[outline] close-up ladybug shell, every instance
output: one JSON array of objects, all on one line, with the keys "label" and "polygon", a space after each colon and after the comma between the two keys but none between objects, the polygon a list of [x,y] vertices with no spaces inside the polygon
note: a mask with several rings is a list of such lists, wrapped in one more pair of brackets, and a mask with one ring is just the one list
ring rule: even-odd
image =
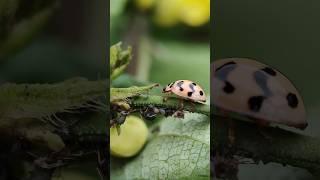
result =
[{"label": "close-up ladybug shell", "polygon": [[303,100],[298,91],[289,79],[280,72],[273,68],[267,65],[254,60],[242,58],[228,58],[215,61],[211,64],[211,104],[220,109],[226,111],[235,112],[239,114],[248,116],[255,119],[275,123],[282,124],[298,128],[303,129],[307,126],[306,116],[306,112]]}]

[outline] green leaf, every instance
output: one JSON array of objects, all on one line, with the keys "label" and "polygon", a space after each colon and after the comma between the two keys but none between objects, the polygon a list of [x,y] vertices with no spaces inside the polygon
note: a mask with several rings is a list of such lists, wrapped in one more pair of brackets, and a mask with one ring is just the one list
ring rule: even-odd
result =
[{"label": "green leaf", "polygon": [[132,57],[131,52],[131,47],[128,47],[127,50],[123,50],[121,47],[121,42],[118,43],[110,47],[110,67],[111,79],[115,79],[118,76],[125,70],[129,63]]},{"label": "green leaf", "polygon": [[118,161],[114,159],[111,166],[111,175],[112,179],[173,179],[171,178],[180,179],[209,179],[210,175],[210,121],[208,116],[191,113],[186,113],[184,119],[168,118],[161,122],[160,126],[160,132],[154,135],[143,151],[135,158],[124,165],[118,165],[125,163],[122,161]]},{"label": "green leaf", "polygon": [[134,86],[127,88],[111,88],[110,91],[110,98],[111,102],[113,102],[119,100],[125,100],[127,98],[136,96],[140,95],[144,93],[146,93],[154,87],[159,85],[157,84],[152,84],[152,85],[137,87],[138,86]]}]

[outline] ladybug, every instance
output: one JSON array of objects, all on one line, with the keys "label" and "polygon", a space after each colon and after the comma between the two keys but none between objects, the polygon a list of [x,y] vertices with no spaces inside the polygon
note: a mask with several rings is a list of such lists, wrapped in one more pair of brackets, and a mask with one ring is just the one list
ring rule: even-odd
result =
[{"label": "ladybug", "polygon": [[197,84],[189,80],[177,80],[177,81],[170,83],[165,87],[163,89],[163,93],[173,93],[182,98],[185,99],[195,102],[201,103],[205,103],[206,101],[206,96],[202,88]]},{"label": "ladybug", "polygon": [[243,58],[228,58],[219,60],[213,62],[211,69],[211,90],[212,94],[211,96],[213,105],[219,109],[228,112],[233,112],[250,117],[268,124],[273,123],[281,124],[301,129],[305,129],[308,124],[306,120],[306,112],[303,100],[298,91],[288,78],[276,69],[254,60]]}]

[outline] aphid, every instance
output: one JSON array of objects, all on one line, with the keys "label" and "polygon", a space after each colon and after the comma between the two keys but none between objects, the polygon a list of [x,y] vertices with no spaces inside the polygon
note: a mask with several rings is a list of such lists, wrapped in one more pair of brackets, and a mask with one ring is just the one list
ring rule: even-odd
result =
[{"label": "aphid", "polygon": [[165,87],[163,89],[163,93],[173,93],[182,98],[190,100],[194,102],[205,103],[206,101],[206,97],[204,92],[202,88],[197,84],[189,80],[177,80],[177,81],[170,83]]},{"label": "aphid", "polygon": [[162,111],[159,111],[163,114],[165,115],[163,116],[167,117],[171,116],[178,110],[171,108],[165,108],[164,110],[164,114]]},{"label": "aphid", "polygon": [[143,118],[147,120],[154,120],[159,113],[160,115],[160,109],[154,106],[150,105],[148,105],[148,106],[142,109],[140,109],[140,113]]},{"label": "aphid", "polygon": [[154,120],[157,116],[158,115],[164,115],[165,117],[172,116],[179,118],[184,118],[184,112],[180,110],[175,109],[167,108],[156,107],[152,105],[149,105],[144,108],[140,109],[140,113],[143,118],[147,120]]},{"label": "aphid", "polygon": [[303,101],[298,91],[288,78],[274,68],[254,60],[239,58],[228,58],[213,62],[211,74],[212,78],[211,86],[212,94],[211,96],[213,105],[220,109],[229,112],[235,112],[239,114],[245,115],[262,122],[271,123],[278,123],[302,129],[306,128],[307,124],[306,117],[306,113]]},{"label": "aphid", "polygon": [[130,112],[130,106],[127,106],[126,103],[122,102],[118,102],[112,105],[111,106],[111,113],[110,126],[119,125],[123,124],[125,121],[126,117]]},{"label": "aphid", "polygon": [[184,116],[184,112],[180,110],[178,110],[172,115],[177,118],[182,118],[183,120]]},{"label": "aphid", "polygon": [[110,120],[110,126],[114,126],[118,129],[117,130],[119,136],[121,132],[120,125],[121,125],[125,122],[127,115],[131,112],[127,111],[121,110],[123,111],[117,112],[116,113],[115,117],[116,115],[116,117]]},{"label": "aphid", "polygon": [[129,113],[128,111],[121,111],[120,114],[119,118],[117,120],[117,124],[121,125],[122,124],[124,123],[126,118]]}]

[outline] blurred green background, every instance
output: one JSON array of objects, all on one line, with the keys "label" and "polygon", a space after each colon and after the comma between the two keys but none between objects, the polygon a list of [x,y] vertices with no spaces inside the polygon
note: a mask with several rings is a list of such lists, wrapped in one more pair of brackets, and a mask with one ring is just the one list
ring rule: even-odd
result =
[{"label": "blurred green background", "polygon": [[[85,77],[91,80],[104,79],[107,77],[107,57],[106,59],[107,47],[106,43],[107,35],[107,14],[107,1],[90,1],[80,0],[74,1],[40,0],[26,1],[18,0],[10,1],[2,0],[0,4],[0,84],[7,82],[18,83],[46,83],[59,82],[66,79],[80,76]],[[63,168],[58,168],[55,172],[53,179],[75,179],[84,180],[101,179],[95,166],[97,166],[95,157],[91,162],[84,162],[80,164]],[[3,51],[9,47],[11,51]],[[44,16],[48,12],[49,16]],[[41,18],[41,22],[36,20]],[[17,37],[11,39],[8,37]]]},{"label": "blurred green background", "polygon": [[[110,36],[112,45],[122,40],[124,45],[129,45],[133,47],[133,59],[129,67],[127,72],[132,77],[139,81],[148,82],[155,82],[164,85],[179,79],[188,79],[198,83],[204,88],[205,92],[209,93],[210,52],[209,37],[210,32],[208,19],[201,24],[193,26],[187,24],[179,21],[171,25],[157,23],[157,10],[162,3],[169,3],[164,0],[160,1],[143,1],[139,0],[133,1],[123,1],[111,0],[111,23]],[[167,18],[176,19],[178,15],[174,14],[169,17],[158,17],[159,18]],[[144,8],[147,2],[151,3],[148,8]],[[185,4],[180,3],[179,6],[184,6]],[[172,14],[169,9],[167,14]],[[171,1],[173,5],[176,1]],[[205,17],[209,18],[209,14]]]},{"label": "blurred green background", "polygon": [[[320,137],[319,127],[320,99],[319,94],[320,88],[318,71],[320,64],[319,58],[320,26],[319,22],[320,12],[319,10],[320,2],[315,0],[307,1],[264,1],[246,0],[242,1],[232,0],[225,0],[223,1],[216,1],[213,5],[213,17],[215,24],[213,28],[213,51],[212,53],[214,60],[229,57],[246,57],[259,60],[274,67],[279,70],[289,78],[296,85],[304,99],[307,109],[309,125],[305,131],[297,131],[304,134]],[[311,179],[310,175],[305,171],[297,168],[287,167],[277,164],[269,164],[265,165],[242,165],[240,169],[240,180],[245,179],[280,180]]]},{"label": "blurred green background", "polygon": [[[26,4],[22,0],[10,1],[19,5],[16,12],[12,17],[12,23],[5,37],[2,37],[0,45],[16,30],[23,32],[25,36],[31,36],[26,40],[23,38],[18,39],[22,45],[16,48],[12,48],[13,50],[5,56],[0,56],[0,82],[4,82],[8,81],[13,82],[44,83],[61,81],[67,78],[78,76],[86,77],[90,79],[101,79],[106,78],[107,74],[106,69],[107,65],[106,52],[106,41],[107,35],[106,20],[107,2],[101,1],[87,1],[83,0],[77,1],[59,1],[49,0],[51,1],[35,0]],[[41,12],[47,9],[50,9],[52,13],[45,19],[43,24],[39,30],[35,33],[27,33],[38,28],[30,19],[37,16],[41,16]],[[18,24],[26,24],[19,29]]]}]

